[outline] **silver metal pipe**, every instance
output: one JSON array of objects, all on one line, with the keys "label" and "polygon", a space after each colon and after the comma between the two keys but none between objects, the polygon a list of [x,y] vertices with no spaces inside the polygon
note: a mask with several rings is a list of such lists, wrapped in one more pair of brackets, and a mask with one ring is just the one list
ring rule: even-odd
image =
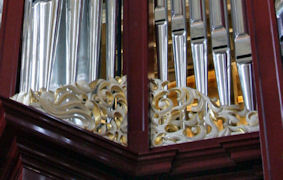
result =
[{"label": "silver metal pipe", "polygon": [[24,35],[23,48],[23,57],[22,68],[21,90],[26,91],[30,88],[34,90],[39,90],[40,88],[44,88],[49,89],[49,87],[51,76],[52,66],[54,62],[56,45],[57,45],[58,35],[60,16],[62,5],[62,0],[52,0],[46,1],[40,0],[38,1],[31,1],[27,2],[25,6],[26,10],[24,26]]},{"label": "silver metal pipe", "polygon": [[106,3],[106,79],[113,78],[114,78],[115,74],[115,69],[116,49],[116,34],[117,14],[117,0],[107,0]]},{"label": "silver metal pipe", "polygon": [[171,12],[172,20],[172,33],[173,49],[174,59],[175,71],[176,81],[177,87],[186,87],[186,75],[187,63],[186,59],[187,49],[187,34],[186,25],[185,4],[185,0],[173,0],[171,1],[172,13]]},{"label": "silver metal pipe", "polygon": [[280,44],[281,56],[283,56],[283,0],[276,0],[275,3],[276,14],[277,20],[278,29],[279,37]]},{"label": "silver metal pipe", "polygon": [[155,0],[155,7],[154,11],[155,19],[156,42],[157,48],[157,53],[158,67],[159,78],[163,81],[167,81],[168,79],[168,15],[167,10],[168,12],[167,4],[167,0]]},{"label": "silver metal pipe", "polygon": [[237,66],[240,80],[243,94],[243,98],[246,109],[251,111],[256,110],[256,107],[254,99],[255,99],[255,95],[253,89],[253,76],[252,63],[237,63]]},{"label": "silver metal pipe", "polygon": [[207,28],[206,22],[205,1],[206,0],[191,0],[189,1],[190,13],[190,27],[191,31],[190,32],[191,40],[192,58],[193,56],[194,70],[195,78],[197,90],[206,95],[207,95],[207,80],[208,72],[207,51],[207,37],[206,26]]},{"label": "silver metal pipe", "polygon": [[221,105],[231,105],[231,62],[230,51],[229,30],[228,23],[227,4],[226,0],[209,0],[210,14],[210,24],[212,44],[213,58],[216,76],[217,83],[220,102]]},{"label": "silver metal pipe", "polygon": [[242,89],[243,97],[245,105],[248,110],[255,110],[254,95],[253,91],[252,66],[252,62],[251,43],[247,25],[244,0],[231,0],[231,5],[232,19],[233,29],[235,48],[235,54],[238,70],[239,75]]},{"label": "silver metal pipe", "polygon": [[5,0],[0,0],[0,28],[1,26],[2,19],[3,9],[3,3],[4,5],[3,1]]},{"label": "silver metal pipe", "polygon": [[89,30],[89,26],[90,20],[92,21],[89,16],[89,8],[90,10],[89,4],[89,0],[83,0],[83,4],[81,9],[82,13],[82,15],[80,23],[79,44],[78,48],[77,63],[77,70],[76,81],[82,81],[89,82],[89,71],[91,70],[90,65],[91,65],[90,54],[90,48],[89,50],[90,44],[90,36],[92,35]]},{"label": "silver metal pipe", "polygon": [[98,79],[99,72],[100,56],[101,36],[102,16],[102,1],[100,0],[89,0],[89,29],[90,43],[89,41],[90,54],[89,77],[89,81],[92,81]]},{"label": "silver metal pipe", "polygon": [[51,90],[55,90],[60,87],[66,84],[66,39],[66,5],[65,0],[62,4],[62,9],[60,23],[59,35],[58,40],[56,52],[56,56],[52,71],[51,81],[50,88]]},{"label": "silver metal pipe", "polygon": [[31,40],[31,14],[32,4],[32,0],[26,0],[24,10],[25,10],[24,17],[23,27],[22,44],[22,52],[21,61],[20,80],[20,92],[28,92],[28,91],[30,88],[30,81],[29,83],[30,75],[30,68],[31,60],[30,56]]},{"label": "silver metal pipe", "polygon": [[67,0],[66,3],[66,60],[66,84],[71,84],[75,82],[76,81],[77,69],[78,54],[79,36],[80,31],[81,19],[83,0]]},{"label": "silver metal pipe", "polygon": [[231,82],[231,71],[230,66],[231,68],[230,59],[230,53],[226,51],[227,52],[217,53],[213,53],[214,64],[216,77],[219,95],[220,103],[222,105],[230,105],[231,103],[230,97],[231,97],[230,93],[231,91],[231,87],[229,83]]}]

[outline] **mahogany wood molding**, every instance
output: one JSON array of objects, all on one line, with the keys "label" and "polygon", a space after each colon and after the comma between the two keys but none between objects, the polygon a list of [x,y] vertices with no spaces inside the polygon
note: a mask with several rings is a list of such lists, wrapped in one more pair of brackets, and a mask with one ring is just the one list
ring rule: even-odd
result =
[{"label": "mahogany wood molding", "polygon": [[10,97],[15,94],[16,90],[17,81],[18,69],[20,63],[19,58],[20,60],[20,53],[22,30],[23,18],[24,4],[24,0],[4,0],[3,8],[2,21],[0,33],[0,94],[5,97]]},{"label": "mahogany wood molding", "polygon": [[246,0],[251,38],[252,44],[252,50],[254,70],[258,108],[260,124],[260,135],[264,174],[265,179],[282,179],[283,165],[283,95],[283,75],[282,62],[280,54],[279,43],[274,2],[273,0]]},{"label": "mahogany wood molding", "polygon": [[[0,97],[1,105],[0,124],[5,125],[1,128],[0,137],[0,144],[7,146],[11,150],[12,139],[16,139],[16,147],[19,151],[23,166],[27,168],[51,178],[70,178],[87,179],[110,178],[125,178],[144,177],[161,175],[165,177],[197,177],[205,175],[213,175],[229,173],[234,173],[238,174],[242,171],[248,171],[251,177],[261,177],[261,159],[259,139],[258,133],[253,133],[199,141],[188,143],[164,147],[154,148],[145,153],[136,153],[128,148],[115,143],[75,126],[34,109],[8,99]],[[11,167],[5,167],[5,162],[2,158],[0,164],[1,169],[0,174]],[[9,157],[9,152],[1,152],[4,157]],[[2,142],[11,142],[6,145]]]},{"label": "mahogany wood molding", "polygon": [[124,3],[123,36],[124,69],[127,76],[127,87],[128,111],[128,141],[129,147],[132,151],[139,152],[147,152],[149,148],[148,134],[149,128],[148,126],[149,122],[148,114],[149,104],[149,92],[148,69],[148,1],[144,0],[124,0],[123,3]]}]

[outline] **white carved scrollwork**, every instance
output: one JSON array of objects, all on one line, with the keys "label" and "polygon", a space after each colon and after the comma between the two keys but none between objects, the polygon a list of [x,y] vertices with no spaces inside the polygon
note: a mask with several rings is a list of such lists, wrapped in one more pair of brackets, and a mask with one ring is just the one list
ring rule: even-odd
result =
[{"label": "white carved scrollwork", "polygon": [[68,85],[58,88],[55,92],[42,89],[36,92],[30,90],[29,93],[22,93],[15,95],[12,99],[17,101],[34,107],[47,113],[79,126],[123,145],[127,145],[127,113],[128,109],[127,104],[127,94],[126,77],[107,80],[101,79],[94,81],[89,84],[83,81],[75,83],[74,85]]},{"label": "white carved scrollwork", "polygon": [[242,108],[238,105],[224,106],[218,106],[213,100],[194,89],[188,87],[184,88],[173,88],[166,90],[167,82],[163,82],[157,79],[152,79],[150,85],[150,96],[151,108],[150,112],[151,126],[151,144],[153,147],[188,142],[205,139],[237,134],[258,131],[259,127],[258,120],[258,115],[256,111],[248,111],[244,108]]},{"label": "white carved scrollwork", "polygon": [[[225,106],[218,106],[213,100],[194,89],[188,87],[184,88],[174,88],[168,89],[164,87],[168,84],[157,79],[152,79],[150,85],[150,122],[151,144],[153,147],[188,142],[205,139],[250,132],[258,131],[259,127],[258,120],[258,115],[256,111],[248,111],[239,105]],[[30,90],[29,93],[22,93],[15,95],[12,99],[17,101],[34,107],[47,113],[79,126],[123,145],[127,145],[127,96],[126,77],[107,80],[96,80],[89,84],[85,82],[78,82],[73,85],[68,85],[58,88],[55,92],[42,89],[36,92]]]}]

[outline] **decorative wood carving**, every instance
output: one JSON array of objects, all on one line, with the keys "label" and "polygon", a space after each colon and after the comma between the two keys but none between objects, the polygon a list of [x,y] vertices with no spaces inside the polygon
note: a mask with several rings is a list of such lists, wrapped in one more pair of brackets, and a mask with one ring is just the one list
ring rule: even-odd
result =
[{"label": "decorative wood carving", "polygon": [[[252,169],[256,167],[260,167],[260,149],[258,133],[253,133],[198,141],[189,143],[150,149],[144,153],[137,153],[123,146],[101,137],[78,127],[29,107],[5,98],[0,98],[2,111],[0,117],[0,124],[5,124],[1,132],[0,142],[12,142],[11,140],[16,138],[16,144],[18,149],[21,156],[23,166],[51,178],[74,178],[83,179],[106,178],[126,178],[156,176],[161,174],[165,177],[187,177],[200,176],[206,174],[217,175],[222,174],[221,168],[229,168],[224,173],[237,173],[233,170],[240,170],[248,166],[247,171],[255,177],[259,176],[260,168]],[[1,174],[10,168],[4,165],[6,161],[1,161]],[[9,152],[4,152],[4,157],[9,157]]]}]

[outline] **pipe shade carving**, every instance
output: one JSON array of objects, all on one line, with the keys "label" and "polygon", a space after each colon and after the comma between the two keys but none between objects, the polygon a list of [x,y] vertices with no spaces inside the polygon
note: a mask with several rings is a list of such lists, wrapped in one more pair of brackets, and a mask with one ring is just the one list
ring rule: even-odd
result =
[{"label": "pipe shade carving", "polygon": [[168,82],[164,82],[158,79],[153,79],[150,83],[150,102],[151,107],[150,111],[151,129],[151,145],[154,147],[194,141],[199,140],[219,137],[250,132],[259,131],[258,113],[255,111],[249,111],[244,107],[238,105],[218,106],[213,100],[196,90],[188,87],[180,88],[172,88],[167,90],[166,86]]},{"label": "pipe shade carving", "polygon": [[14,96],[11,99],[36,108],[42,111],[76,125],[84,129],[85,129],[126,146],[127,144],[127,113],[128,109],[127,104],[127,96],[126,77],[106,80],[99,79],[88,84],[84,81],[78,82],[72,85],[66,85],[59,88],[54,92],[43,89],[39,91],[33,91],[31,90],[27,93],[21,93]]}]

